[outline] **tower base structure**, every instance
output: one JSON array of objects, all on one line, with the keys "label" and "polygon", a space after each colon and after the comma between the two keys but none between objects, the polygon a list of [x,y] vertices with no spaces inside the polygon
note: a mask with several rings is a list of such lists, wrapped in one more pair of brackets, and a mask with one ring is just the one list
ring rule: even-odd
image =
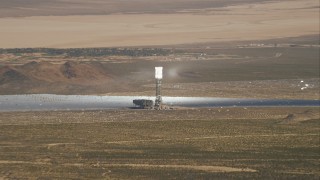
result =
[{"label": "tower base structure", "polygon": [[161,88],[161,79],[156,79],[156,97],[154,107],[156,110],[161,110],[162,108],[162,103]]}]

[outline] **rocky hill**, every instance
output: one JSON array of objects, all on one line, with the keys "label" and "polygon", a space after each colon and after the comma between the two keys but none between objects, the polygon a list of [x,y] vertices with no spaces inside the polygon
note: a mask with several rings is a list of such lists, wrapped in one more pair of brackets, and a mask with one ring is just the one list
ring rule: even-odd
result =
[{"label": "rocky hill", "polygon": [[5,94],[26,93],[39,93],[43,92],[54,93],[67,93],[75,91],[79,91],[81,89],[92,89],[92,87],[98,87],[108,83],[112,80],[112,76],[109,74],[102,68],[100,63],[86,63],[70,62],[66,62],[62,64],[55,64],[47,62],[37,62],[33,61],[22,65],[16,65],[4,66],[0,67],[0,91]]}]

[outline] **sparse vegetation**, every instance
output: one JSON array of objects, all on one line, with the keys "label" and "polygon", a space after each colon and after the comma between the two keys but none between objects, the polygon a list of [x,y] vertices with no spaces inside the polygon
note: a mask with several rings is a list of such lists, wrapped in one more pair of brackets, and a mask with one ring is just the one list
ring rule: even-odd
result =
[{"label": "sparse vegetation", "polygon": [[[262,178],[273,179],[295,178],[302,179],[315,179],[319,178],[318,166],[319,162],[319,117],[318,108],[227,108],[219,109],[205,109],[166,111],[97,111],[75,112],[39,112],[1,113],[0,120],[0,177],[7,178],[77,178],[154,179],[209,179],[216,178],[229,179],[233,178],[258,179]],[[305,114],[306,119],[297,123],[282,123],[289,114],[296,113]],[[307,116],[311,111],[315,116]]]},{"label": "sparse vegetation", "polygon": [[[5,66],[0,67],[0,94],[24,94],[41,93],[64,94],[101,94],[124,95],[154,95],[153,68],[160,65],[164,67],[164,76],[163,89],[164,95],[173,96],[200,96],[223,97],[304,99],[319,99],[319,70],[318,49],[314,47],[260,47],[240,48],[234,45],[221,44],[218,48],[207,48],[203,45],[197,48],[187,46],[183,47],[158,49],[154,48],[103,48],[69,49],[12,49],[0,54],[1,60]],[[315,41],[308,36],[293,39],[270,40],[266,43],[276,42],[286,44],[286,42],[307,43],[311,44]],[[13,54],[17,51],[21,51],[21,56],[17,57]],[[14,72],[20,76],[9,75],[8,71]],[[309,88],[300,89],[307,83]],[[49,57],[47,53],[53,53]],[[155,52],[158,56],[153,56]]]},{"label": "sparse vegetation", "polygon": [[43,48],[14,48],[12,49],[0,49],[0,54],[12,54],[16,56],[20,56],[24,54],[40,53],[44,55],[51,56],[58,56],[62,55],[68,57],[90,57],[111,56],[130,56],[134,57],[155,56],[164,56],[169,54],[173,52],[167,49],[155,48],[70,48],[65,49]]},{"label": "sparse vegetation", "polygon": [[[319,2],[315,0],[284,0],[280,1],[268,0],[96,0],[0,0],[0,95],[15,94],[31,94],[30,99],[46,102],[63,101],[65,98],[52,98],[32,94],[113,95],[154,95],[154,66],[164,66],[163,96],[187,96],[286,99],[320,99],[319,58]],[[174,110],[156,111],[118,109],[105,111],[92,111],[86,109],[79,111],[0,112],[0,179],[176,179],[319,179],[320,117],[319,107],[257,107],[193,109],[175,107]],[[12,102],[13,110],[16,106],[20,102]],[[63,107],[69,108],[66,100]],[[46,107],[41,102],[39,106]]]}]

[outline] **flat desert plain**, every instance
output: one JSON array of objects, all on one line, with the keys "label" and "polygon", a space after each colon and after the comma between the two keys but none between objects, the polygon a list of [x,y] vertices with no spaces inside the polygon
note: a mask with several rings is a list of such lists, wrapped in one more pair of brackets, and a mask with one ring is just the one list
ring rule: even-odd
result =
[{"label": "flat desert plain", "polygon": [[[96,94],[119,95],[154,95],[154,66],[164,66],[163,96],[195,96],[285,99],[319,99],[319,0],[117,0],[0,0],[0,94]],[[181,109],[158,111],[149,110],[61,111],[39,112],[0,112],[0,179],[202,179],[319,179],[319,107],[220,107],[218,108]]]},{"label": "flat desert plain", "polygon": [[35,179],[319,179],[319,113],[318,108],[307,107],[303,108],[232,108],[190,109],[170,111],[121,110],[107,111],[26,112],[15,112],[1,113],[0,120],[0,179],[22,179],[26,178]]},{"label": "flat desert plain", "polygon": [[[170,9],[167,1],[159,4],[159,10],[155,10],[158,1],[150,1],[150,12],[146,4],[144,11],[132,5],[132,11],[127,7],[117,8],[115,1],[102,2],[94,1],[95,6],[91,11],[87,9],[80,12],[76,11],[77,4],[80,10],[85,3],[81,1],[60,1],[68,4],[63,9],[52,1],[48,13],[44,13],[47,8],[35,3],[33,8],[26,5],[22,7],[14,6],[5,8],[6,3],[0,1],[3,5],[2,10],[7,13],[0,14],[0,40],[0,48],[45,47],[63,48],[78,47],[110,47],[164,45],[185,44],[247,40],[259,40],[286,37],[292,37],[319,33],[319,0],[308,0],[298,1],[294,0],[274,1],[258,1],[247,3],[236,3],[231,0],[229,4],[218,1],[208,1],[206,9],[204,2],[194,3],[200,5],[192,7],[192,1],[181,2],[177,0],[170,3],[176,8]],[[100,4],[106,9],[104,14],[101,9],[93,10]],[[66,8],[68,6],[73,7],[68,14]],[[168,12],[163,11],[166,6]],[[188,7],[182,6],[187,3]]]}]

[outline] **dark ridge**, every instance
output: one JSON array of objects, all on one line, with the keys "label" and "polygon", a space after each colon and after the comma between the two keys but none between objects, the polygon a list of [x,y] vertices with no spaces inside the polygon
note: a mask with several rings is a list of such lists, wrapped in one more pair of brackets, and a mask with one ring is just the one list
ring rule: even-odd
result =
[{"label": "dark ridge", "polygon": [[66,78],[67,77],[68,79],[75,78],[77,76],[74,70],[73,66],[71,62],[66,62],[62,67],[62,72]]},{"label": "dark ridge", "polygon": [[17,83],[18,82],[22,82],[30,80],[29,78],[16,70],[12,69],[10,69],[5,72],[4,72],[0,78],[0,84],[9,83],[13,83],[13,82]]},{"label": "dark ridge", "polygon": [[39,63],[34,61],[27,63],[21,66],[21,68],[30,70],[34,68],[39,65]]},{"label": "dark ridge", "polygon": [[19,54],[38,53],[42,53],[47,55],[52,56],[62,55],[68,57],[89,57],[110,56],[131,56],[135,57],[142,56],[162,56],[174,53],[171,51],[173,50],[158,48],[75,48],[65,49],[45,48],[16,48],[12,49],[0,49],[0,54]]}]

